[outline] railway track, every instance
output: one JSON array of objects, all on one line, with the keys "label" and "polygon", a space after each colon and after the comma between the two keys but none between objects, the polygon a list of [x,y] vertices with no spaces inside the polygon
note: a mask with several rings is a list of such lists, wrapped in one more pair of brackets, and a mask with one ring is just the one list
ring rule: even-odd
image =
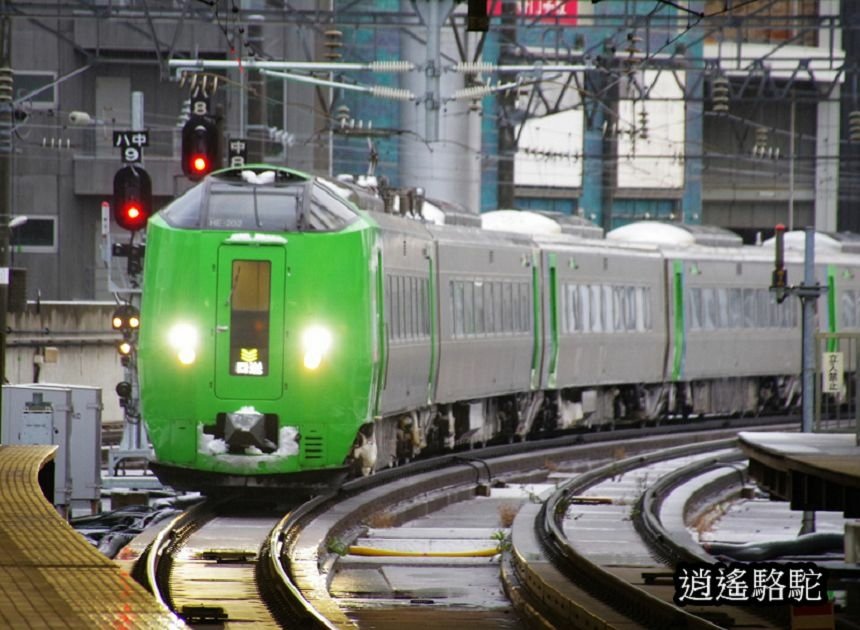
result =
[{"label": "railway track", "polygon": [[[608,464],[575,478],[561,487],[538,507],[522,509],[513,528],[511,561],[504,567],[506,588],[529,616],[553,625],[572,618],[582,627],[643,627],[711,628],[730,627],[784,627],[785,621],[774,607],[767,618],[749,607],[718,606],[678,607],[672,602],[675,591],[673,579],[675,562],[717,562],[701,550],[686,529],[683,517],[685,504],[702,501],[705,494],[713,495],[712,504],[725,497],[727,488],[741,489],[742,479],[733,465],[743,459],[730,439],[669,449]],[[669,523],[663,523],[663,503]]]},{"label": "railway track", "polygon": [[258,586],[259,557],[270,533],[288,507],[262,507],[242,502],[237,504],[223,499],[202,502],[180,515],[158,534],[136,567],[136,574],[161,602],[190,624],[219,624],[223,627],[278,627]]},{"label": "railway track", "polygon": [[[351,544],[368,531],[363,525],[382,514],[392,527],[449,504],[473,497],[495,481],[536,481],[546,478],[548,471],[562,469],[577,459],[587,459],[591,466],[616,460],[620,448],[631,455],[714,438],[734,436],[736,429],[718,431],[672,434],[654,437],[612,436],[613,441],[551,446],[544,443],[539,451],[513,453],[485,448],[480,464],[451,457],[444,462],[437,460],[431,465],[417,464],[406,472],[400,469],[348,484],[337,498],[319,498],[303,506],[284,520],[277,534],[282,555],[290,559],[286,572],[303,602],[299,607],[325,616],[330,627],[403,627],[405,611],[409,620],[416,614],[414,610],[390,609],[388,616],[376,610],[374,614],[345,605],[332,595],[330,586],[338,571],[344,549],[333,551],[331,541],[339,541],[348,553]],[[424,613],[436,623],[452,623],[437,609],[429,609]],[[300,619],[293,617],[291,623],[299,623]],[[619,448],[619,438],[624,442]]]},{"label": "railway track", "polygon": [[[395,526],[416,517],[485,492],[494,484],[542,481],[552,471],[582,469],[616,461],[620,451],[634,457],[642,453],[732,436],[739,430],[719,421],[706,430],[683,432],[677,427],[666,428],[664,434],[644,437],[641,431],[631,430],[496,447],[418,462],[347,483],[337,495],[318,497],[302,505],[282,507],[280,511],[225,513],[224,502],[207,502],[181,515],[158,536],[134,571],[139,578],[145,565],[148,582],[170,608],[190,621],[215,621],[263,627],[364,627],[370,615],[375,628],[402,627],[405,619],[434,617],[434,623],[453,623],[442,606],[386,613],[353,607],[332,595],[330,587],[349,548],[368,531],[365,524],[384,514],[386,525]],[[247,532],[238,545],[235,531]],[[498,540],[500,549],[507,542]]]}]

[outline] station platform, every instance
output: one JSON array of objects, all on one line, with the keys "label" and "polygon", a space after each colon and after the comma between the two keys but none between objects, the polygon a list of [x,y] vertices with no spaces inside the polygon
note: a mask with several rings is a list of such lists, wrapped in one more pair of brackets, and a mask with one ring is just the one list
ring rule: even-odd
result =
[{"label": "station platform", "polygon": [[183,622],[161,605],[142,587],[112,561],[100,553],[71,527],[45,498],[44,492],[52,492],[54,446],[24,446],[0,445],[0,628],[110,628],[114,629],[161,628],[184,628]]},{"label": "station platform", "polygon": [[860,450],[854,433],[806,433],[740,432],[739,437],[739,447],[750,459],[749,472],[762,488],[774,495],[790,502],[792,510],[827,511],[841,511],[846,518],[860,518]]}]

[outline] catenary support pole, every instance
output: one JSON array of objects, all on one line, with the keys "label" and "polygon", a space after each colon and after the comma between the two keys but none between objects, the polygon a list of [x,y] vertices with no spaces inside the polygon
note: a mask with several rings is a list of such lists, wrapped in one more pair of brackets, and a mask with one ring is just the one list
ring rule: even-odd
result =
[{"label": "catenary support pole", "polygon": [[[815,370],[813,349],[814,339],[814,327],[815,305],[817,297],[817,291],[815,297],[808,295],[801,295],[802,309],[802,427],[802,432],[812,432],[813,428],[814,398],[814,374]],[[814,243],[815,233],[814,227],[805,227],[804,287],[809,288],[814,287],[816,283],[814,271],[815,247]]]},{"label": "catenary support pole", "polygon": [[0,427],[2,427],[2,384],[6,382],[5,373],[6,366],[7,322],[9,283],[11,277],[10,262],[10,229],[12,199],[11,194],[13,99],[13,76],[11,66],[11,20],[8,15],[7,1],[1,2],[3,14],[0,18]]},{"label": "catenary support pole", "polygon": [[[814,270],[815,250],[815,228],[807,225],[805,232],[804,278],[803,285],[810,293],[801,292],[802,314],[802,422],[801,429],[803,433],[813,432],[814,397],[814,325],[815,309],[818,292],[811,289],[816,286]],[[800,534],[806,534],[815,532],[815,512],[807,510],[803,512]]]}]

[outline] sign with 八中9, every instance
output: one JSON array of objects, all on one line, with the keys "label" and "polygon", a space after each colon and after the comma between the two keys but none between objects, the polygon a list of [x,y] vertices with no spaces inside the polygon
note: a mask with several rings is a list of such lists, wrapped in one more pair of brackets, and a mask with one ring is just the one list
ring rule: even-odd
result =
[{"label": "sign with \u516b\u4e2d9", "polygon": [[121,161],[126,164],[133,163],[138,163],[142,160],[143,147],[148,146],[148,131],[115,131],[113,134],[113,145],[121,149]]}]

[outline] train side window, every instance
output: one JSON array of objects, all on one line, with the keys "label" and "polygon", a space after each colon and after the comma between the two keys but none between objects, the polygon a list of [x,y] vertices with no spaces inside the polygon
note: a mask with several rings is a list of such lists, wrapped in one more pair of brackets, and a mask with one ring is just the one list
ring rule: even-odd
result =
[{"label": "train side window", "polygon": [[625,327],[626,331],[636,331],[637,327],[637,311],[636,288],[631,286],[623,287],[623,289],[625,296]]},{"label": "train side window", "polygon": [[602,322],[601,297],[600,285],[588,285],[589,293],[589,312],[590,332],[598,333],[603,331]]},{"label": "train side window", "polygon": [[399,276],[401,295],[402,318],[401,339],[409,339],[411,336],[412,314],[411,308],[410,279],[408,276]]},{"label": "train side window", "polygon": [[729,328],[728,301],[728,290],[724,287],[715,289],[717,305],[717,319],[716,324],[718,329]]},{"label": "train side window", "polygon": [[499,282],[489,282],[488,285],[490,298],[492,306],[490,310],[491,316],[490,315],[491,332],[498,333],[502,331],[501,324],[501,295]]},{"label": "train side window", "polygon": [[464,334],[468,336],[474,335],[476,331],[475,324],[475,294],[473,281],[467,281],[463,283],[464,285]]},{"label": "train side window", "polygon": [[573,332],[574,326],[574,317],[573,313],[574,303],[572,287],[571,283],[562,283],[562,301],[561,324],[561,332],[564,334],[569,334]]},{"label": "train side window", "polygon": [[405,339],[409,337],[411,324],[411,312],[408,291],[408,278],[404,276],[399,276],[398,278],[400,286],[400,297],[401,317],[400,338]]},{"label": "train side window", "polygon": [[574,284],[567,284],[568,311],[569,319],[567,332],[570,333],[581,331],[581,321],[578,286]]},{"label": "train side window", "polygon": [[415,322],[416,316],[414,282],[414,278],[410,276],[404,276],[406,302],[407,318],[406,338],[412,339],[415,335]]},{"label": "train side window", "polygon": [[456,338],[464,334],[464,318],[463,289],[462,282],[458,281],[451,281],[453,320],[453,333]]},{"label": "train side window", "polygon": [[510,284],[510,320],[511,332],[515,333],[520,331],[520,290],[519,283],[511,282]]},{"label": "train side window", "polygon": [[528,283],[520,283],[520,319],[523,332],[530,332],[532,327],[531,324],[532,297],[531,285]]},{"label": "train side window", "polygon": [[768,307],[769,315],[768,319],[770,327],[780,327],[780,305],[777,304],[772,296],[768,296]]},{"label": "train side window", "polygon": [[581,312],[582,332],[588,333],[592,331],[591,322],[590,291],[588,285],[578,285],[578,289]]},{"label": "train side window", "polygon": [[716,326],[716,314],[717,312],[716,299],[712,288],[702,288],[702,314],[703,312],[702,327],[703,330],[713,330]]},{"label": "train side window", "polygon": [[743,289],[743,328],[753,328],[756,326],[755,315],[755,289]]},{"label": "train side window", "polygon": [[502,296],[502,312],[503,330],[506,332],[513,332],[513,308],[512,283],[508,282],[501,282]]},{"label": "train side window", "polygon": [[392,306],[390,330],[392,340],[395,340],[399,338],[400,323],[400,314],[399,291],[398,278],[394,275],[390,275],[391,285],[391,302]]},{"label": "train side window", "polygon": [[854,328],[857,322],[855,308],[855,297],[853,289],[843,291],[840,299],[841,325],[844,328]]},{"label": "train side window", "polygon": [[486,306],[484,299],[483,281],[476,281],[473,283],[474,297],[474,333],[480,335],[486,331],[485,324],[485,315],[484,311]]},{"label": "train side window", "polygon": [[687,307],[688,326],[690,330],[701,330],[703,327],[703,305],[702,292],[700,288],[692,288],[689,292]]},{"label": "train side window", "polygon": [[413,289],[413,297],[412,299],[414,315],[413,324],[413,334],[416,339],[421,338],[423,325],[422,320],[421,295],[421,278],[417,277],[413,277],[412,281]]},{"label": "train side window", "polygon": [[[855,303],[855,311],[858,315],[857,320],[857,326],[860,327],[860,290],[855,293],[856,302]],[[820,321],[825,322],[827,321],[825,317],[820,316]],[[827,300],[823,299],[818,302],[826,304]]]},{"label": "train side window", "polygon": [[780,328],[784,328],[788,326],[789,318],[788,312],[789,308],[774,302],[775,316],[775,325]]},{"label": "train side window", "polygon": [[493,294],[493,283],[489,281],[484,281],[482,288],[484,296],[484,305],[485,325],[484,332],[488,334],[493,334],[495,330],[494,326],[495,316]]},{"label": "train side window", "polygon": [[512,297],[512,330],[515,332],[519,332],[523,330],[521,319],[521,304],[523,297],[521,290],[521,283],[511,283]]},{"label": "train side window", "polygon": [[786,326],[790,328],[795,328],[798,326],[799,312],[799,301],[792,301],[792,304],[787,305],[785,309],[787,319]]},{"label": "train side window", "polygon": [[413,297],[414,319],[414,335],[416,338],[420,338],[423,332],[422,311],[422,301],[421,297],[422,287],[422,280],[418,277],[413,277]]},{"label": "train side window", "polygon": [[628,329],[632,332],[640,332],[644,329],[643,320],[643,310],[644,306],[642,294],[643,287],[628,287]]},{"label": "train side window", "polygon": [[651,291],[651,287],[642,287],[643,305],[643,316],[644,330],[647,331],[652,329],[652,314]]},{"label": "train side window", "polygon": [[614,316],[612,287],[605,285],[600,285],[601,295],[601,308],[603,331],[608,333],[613,332]]},{"label": "train side window", "polygon": [[769,326],[769,305],[770,297],[766,289],[756,289],[756,322],[758,328],[764,328]]},{"label": "train side window", "polygon": [[728,290],[728,326],[731,328],[741,328],[743,325],[743,295],[741,289],[732,288]]},{"label": "train side window", "polygon": [[613,332],[622,332],[626,329],[625,314],[626,310],[625,291],[623,287],[615,286],[617,287],[610,287],[612,292],[613,312]]}]

